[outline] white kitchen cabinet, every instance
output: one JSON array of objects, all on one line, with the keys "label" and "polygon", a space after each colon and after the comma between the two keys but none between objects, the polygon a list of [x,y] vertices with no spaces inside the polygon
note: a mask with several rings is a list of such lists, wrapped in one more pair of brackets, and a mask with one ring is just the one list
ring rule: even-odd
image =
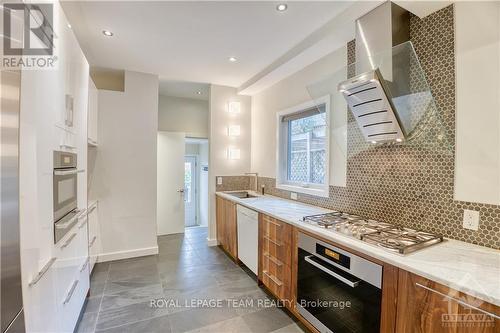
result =
[{"label": "white kitchen cabinet", "polygon": [[[55,259],[50,258],[47,262],[41,263],[39,267],[37,262],[29,262],[23,261],[23,274],[26,270],[25,267],[28,265],[33,268],[40,267],[38,271],[34,271],[28,278],[29,280],[25,287],[23,283],[23,299],[26,324],[26,332],[55,332],[59,331],[59,316],[57,302],[57,286],[56,272],[57,274]],[[35,248],[30,259],[33,259],[38,252]]]},{"label": "white kitchen cabinet", "polygon": [[93,146],[97,146],[98,142],[98,91],[92,79],[89,77],[89,86],[88,109],[88,143]]},{"label": "white kitchen cabinet", "polygon": [[[87,125],[88,79],[89,68],[88,63],[66,19],[59,2],[53,2],[54,28],[57,37],[55,46],[57,59],[57,67],[53,69],[39,70],[23,70],[21,76],[20,125],[20,226],[22,286],[26,328],[26,332],[61,332],[65,322],[76,323],[85,298],[76,294],[86,295],[89,287],[87,266],[87,279],[79,282],[77,293],[73,296],[75,307],[73,311],[64,313],[60,298],[67,295],[67,285],[60,284],[66,280],[68,284],[75,279],[88,255],[86,227],[77,232],[81,245],[72,250],[61,252],[60,246],[67,238],[54,245],[53,186],[53,150],[63,150],[77,153],[78,169],[83,170],[78,175],[78,208],[87,208]],[[73,98],[74,122],[72,127],[66,126],[63,121],[65,112],[65,97],[69,93]],[[33,283],[39,272],[43,272],[46,266],[45,272],[37,282]]]},{"label": "white kitchen cabinet", "polygon": [[55,250],[57,259],[55,265],[57,288],[57,302],[59,318],[59,332],[73,332],[75,328],[89,288],[88,257],[88,249],[87,244],[88,240],[86,211],[84,212],[78,222],[65,236],[57,245]]},{"label": "white kitchen cabinet", "polygon": [[88,211],[88,235],[89,259],[90,263],[89,267],[89,271],[92,272],[94,266],[98,259],[100,252],[101,246],[100,233],[100,229],[98,217],[98,200],[89,206]]}]

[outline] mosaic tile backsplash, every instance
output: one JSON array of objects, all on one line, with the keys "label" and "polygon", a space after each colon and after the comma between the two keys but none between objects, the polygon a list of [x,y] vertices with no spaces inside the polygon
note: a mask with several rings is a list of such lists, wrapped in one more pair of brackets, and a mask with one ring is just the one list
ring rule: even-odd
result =
[{"label": "mosaic tile backsplash", "polygon": [[[424,140],[398,146],[372,146],[366,143],[360,131],[354,126],[348,126],[348,137],[347,187],[330,186],[329,198],[323,198],[302,194],[298,194],[298,201],[336,210],[340,210],[378,220],[403,226],[440,234],[451,238],[497,249],[500,249],[500,206],[453,201],[454,171],[455,106],[454,39],[454,19],[453,6],[449,6],[423,19],[412,15],[410,23],[410,37],[422,66],[436,102],[441,124],[446,134],[447,142],[442,142],[435,136],[426,136]],[[478,231],[462,229],[463,209],[480,210],[480,225]],[[274,178],[259,177],[259,187],[264,184],[266,193],[285,198],[290,198],[290,192],[276,189]],[[348,64],[355,63],[355,40],[348,43]],[[230,189],[249,189],[253,181],[247,176],[248,181],[229,182],[242,187]],[[347,75],[353,75],[351,70]]]},{"label": "mosaic tile backsplash", "polygon": [[222,185],[218,185],[216,180],[216,191],[224,191],[245,190],[249,190],[254,187],[254,182],[255,177],[243,176],[222,176],[223,182],[222,180]]}]

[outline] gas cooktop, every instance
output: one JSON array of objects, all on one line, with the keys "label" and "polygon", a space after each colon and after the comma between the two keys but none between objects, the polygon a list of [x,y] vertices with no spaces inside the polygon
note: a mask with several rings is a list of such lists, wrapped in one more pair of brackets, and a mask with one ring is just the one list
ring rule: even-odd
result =
[{"label": "gas cooktop", "polygon": [[381,247],[389,251],[402,254],[406,254],[442,241],[444,236],[401,227],[386,223],[368,219],[358,216],[345,213],[339,211],[330,213],[308,216],[303,217],[303,221],[308,224],[315,225],[329,229],[329,230],[353,237],[374,245]]}]

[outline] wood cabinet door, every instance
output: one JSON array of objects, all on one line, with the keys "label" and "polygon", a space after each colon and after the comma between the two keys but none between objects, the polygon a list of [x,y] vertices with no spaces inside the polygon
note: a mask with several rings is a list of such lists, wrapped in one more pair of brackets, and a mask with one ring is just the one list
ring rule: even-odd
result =
[{"label": "wood cabinet door", "polygon": [[225,231],[225,215],[226,217],[225,208],[225,201],[222,197],[216,196],[216,226],[217,240],[219,244],[220,245],[224,248],[226,244]]},{"label": "wood cabinet door", "polygon": [[225,200],[225,224],[224,228],[225,228],[226,250],[235,260],[238,258],[237,253],[237,227],[236,208],[236,204],[228,200]]},{"label": "wood cabinet door", "polygon": [[398,300],[396,326],[396,332],[401,333],[473,333],[487,333],[500,332],[500,320],[489,314],[494,314],[498,316],[500,312],[498,307],[419,276],[400,270],[398,284]]}]

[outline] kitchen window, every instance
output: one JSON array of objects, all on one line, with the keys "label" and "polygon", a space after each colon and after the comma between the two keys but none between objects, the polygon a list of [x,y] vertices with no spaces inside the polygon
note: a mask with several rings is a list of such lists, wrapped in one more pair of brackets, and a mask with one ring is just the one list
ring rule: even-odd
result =
[{"label": "kitchen window", "polygon": [[328,197],[329,171],[329,131],[328,120],[330,101],[330,97],[326,96],[315,101],[302,104],[278,113],[278,131],[277,135],[279,140],[277,155],[277,188],[297,192],[310,194],[319,196]]}]

